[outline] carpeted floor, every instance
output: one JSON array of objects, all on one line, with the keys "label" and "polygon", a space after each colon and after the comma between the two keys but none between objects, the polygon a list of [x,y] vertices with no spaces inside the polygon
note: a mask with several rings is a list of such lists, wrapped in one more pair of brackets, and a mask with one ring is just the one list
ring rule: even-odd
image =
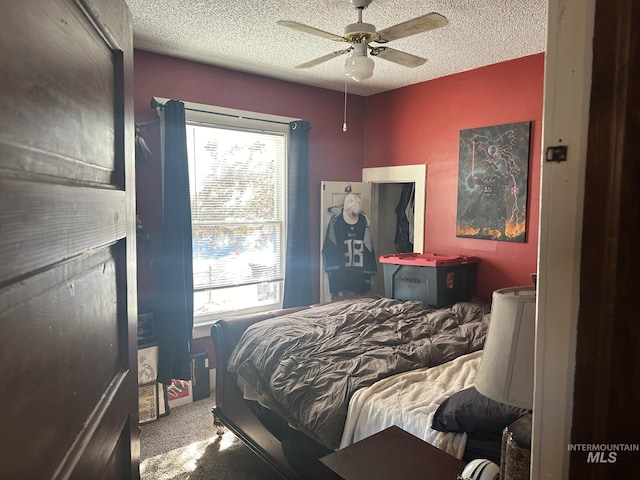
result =
[{"label": "carpeted floor", "polygon": [[211,409],[214,398],[208,398],[172,409],[169,415],[151,423],[141,426],[141,480],[275,480],[279,478],[272,470],[228,430],[221,436],[216,435],[212,420]]}]

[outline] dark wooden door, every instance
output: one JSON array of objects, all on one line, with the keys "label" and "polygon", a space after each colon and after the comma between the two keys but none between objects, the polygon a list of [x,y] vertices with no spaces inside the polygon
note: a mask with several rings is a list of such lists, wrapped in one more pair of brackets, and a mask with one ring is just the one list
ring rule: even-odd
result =
[{"label": "dark wooden door", "polygon": [[[638,409],[640,402],[640,253],[637,230],[640,223],[640,199],[638,185],[640,166],[637,141],[640,136],[640,37],[637,32],[640,21],[640,4],[634,0],[596,0],[593,45],[593,57],[586,170],[580,277],[580,309],[578,315],[571,443],[577,444],[610,445],[637,445],[640,420]],[[629,473],[637,471],[638,451],[607,451],[593,453],[575,452],[571,454],[569,479],[593,479],[630,478]]]},{"label": "dark wooden door", "polygon": [[129,12],[123,0],[24,0],[3,2],[0,27],[0,478],[15,479],[76,478],[81,479],[138,478],[139,438],[137,419],[136,329],[135,184],[133,159],[132,76],[132,42]]}]

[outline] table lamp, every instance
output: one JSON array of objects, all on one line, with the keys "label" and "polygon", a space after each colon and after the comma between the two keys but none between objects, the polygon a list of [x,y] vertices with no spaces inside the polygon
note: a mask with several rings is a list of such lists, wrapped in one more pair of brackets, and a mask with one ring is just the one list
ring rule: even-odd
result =
[{"label": "table lamp", "polygon": [[[493,293],[490,324],[481,362],[475,382],[475,387],[479,393],[496,401],[510,405],[531,410],[533,405],[536,293],[535,286],[520,286],[497,290]],[[529,479],[529,473],[531,426],[531,415],[514,423],[515,429],[525,447],[509,444],[507,427],[503,435],[501,462],[501,480]],[[510,457],[506,453],[514,453]],[[512,452],[506,452],[510,447]]]}]

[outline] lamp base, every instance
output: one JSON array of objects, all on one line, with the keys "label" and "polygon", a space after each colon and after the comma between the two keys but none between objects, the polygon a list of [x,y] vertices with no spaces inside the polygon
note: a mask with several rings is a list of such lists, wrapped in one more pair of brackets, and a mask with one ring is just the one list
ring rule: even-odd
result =
[{"label": "lamp base", "polygon": [[526,414],[521,417],[503,430],[501,455],[500,476],[500,480],[529,480],[530,476],[531,436],[532,414]]}]

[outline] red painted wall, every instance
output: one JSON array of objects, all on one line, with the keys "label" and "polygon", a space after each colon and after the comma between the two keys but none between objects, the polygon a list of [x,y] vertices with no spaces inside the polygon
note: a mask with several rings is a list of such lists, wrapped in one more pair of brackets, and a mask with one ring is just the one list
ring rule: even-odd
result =
[{"label": "red painted wall", "polygon": [[[138,123],[152,120],[155,114],[149,107],[150,98],[155,96],[299,118],[310,121],[310,216],[313,259],[314,300],[319,300],[320,205],[320,180],[359,181],[362,167],[370,167],[427,163],[426,226],[424,252],[473,255],[481,258],[478,276],[478,295],[489,300],[493,289],[530,283],[529,274],[536,270],[542,122],[544,54],[518,59],[368,97],[348,96],[349,132],[341,132],[344,101],[342,93],[223,69],[137,50],[134,54],[135,116]],[[459,130],[527,120],[532,120],[527,229],[527,242],[523,244],[456,238],[455,233],[457,190]],[[155,158],[138,168],[138,211],[152,238],[150,254],[140,256],[146,266],[140,269],[140,297],[144,302],[154,291],[153,257],[157,254],[160,226],[160,174],[157,123],[141,128],[150,145]]]},{"label": "red painted wall", "polygon": [[[536,271],[538,240],[539,198],[544,67],[544,54],[538,54],[422,83],[366,98],[365,167],[373,167],[427,163],[426,219],[424,251],[445,254],[460,254],[480,257],[477,295],[489,300],[494,289],[520,285],[531,285],[529,274]],[[456,238],[456,216],[459,130],[532,120],[527,213],[527,240],[525,244],[484,240]]]},{"label": "red painted wall", "polygon": [[[155,119],[155,113],[150,108],[150,101],[153,96],[303,119],[311,123],[309,152],[310,160],[310,196],[311,252],[318,252],[313,257],[313,273],[314,300],[319,301],[320,225],[320,180],[360,181],[361,177],[364,143],[364,97],[349,95],[348,100],[348,132],[342,132],[344,96],[341,92],[306,86],[224,69],[138,50],[134,54],[134,94],[136,122],[143,123]],[[142,301],[150,300],[155,289],[154,260],[159,253],[161,222],[161,195],[160,144],[157,124],[142,126],[141,130],[155,157],[137,169],[138,211],[144,225],[151,234],[150,251],[141,255],[144,264],[139,273],[140,297]]]}]

